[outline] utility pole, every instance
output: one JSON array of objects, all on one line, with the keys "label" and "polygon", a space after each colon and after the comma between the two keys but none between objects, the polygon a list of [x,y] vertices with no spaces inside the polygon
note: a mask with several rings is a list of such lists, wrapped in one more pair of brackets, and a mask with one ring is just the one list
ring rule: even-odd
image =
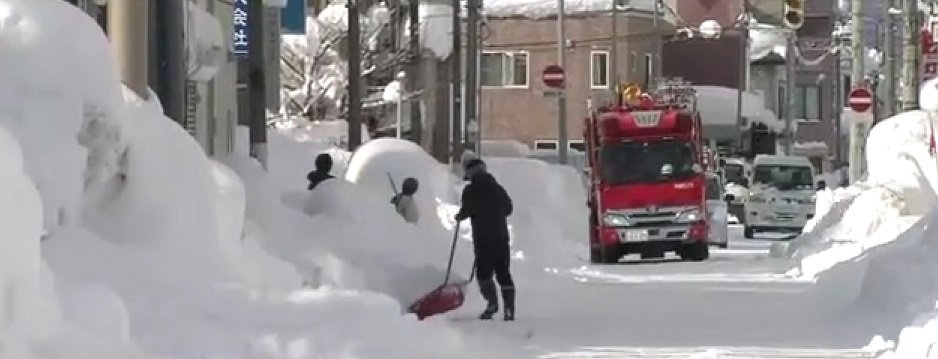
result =
[{"label": "utility pole", "polygon": [[[837,147],[834,151],[836,162],[835,166],[839,168],[844,162],[844,144],[843,127],[844,105],[844,96],[843,55],[844,35],[843,28],[847,25],[843,23],[843,19],[839,18],[835,24],[836,28],[835,33],[834,42],[837,46],[837,50],[834,54],[834,85],[832,98],[834,109],[834,133],[837,138],[834,142]],[[839,8],[836,1],[830,5],[832,13],[836,14]]]},{"label": "utility pole", "polygon": [[851,75],[851,79],[854,86],[865,86],[865,75],[864,62],[866,55],[863,32],[864,22],[862,7],[863,0],[852,0],[851,7],[851,22],[852,26],[851,37],[851,56],[852,60]]},{"label": "utility pole", "polygon": [[186,0],[156,0],[157,35],[159,39],[159,62],[158,67],[160,76],[156,90],[164,110],[165,115],[185,127],[186,123],[186,82],[187,78],[186,67],[185,21],[186,17]]},{"label": "utility pole", "polygon": [[[419,38],[419,7],[418,0],[408,0],[409,34],[409,69],[406,80],[406,89],[405,94],[413,94],[417,92],[421,82],[421,50]],[[423,147],[423,127],[422,123],[419,98],[414,98],[409,102],[410,126],[410,135],[412,141]]]},{"label": "utility pole", "polygon": [[259,161],[263,167],[267,169],[267,144],[266,121],[266,81],[264,47],[264,14],[265,10],[263,0],[250,0],[248,7],[248,75],[250,155]]},{"label": "utility pole", "polygon": [[480,23],[479,12],[481,5],[481,0],[467,0],[467,36],[465,82],[464,106],[465,112],[465,122],[467,127],[475,123],[477,130],[475,136],[471,144],[467,143],[466,148],[477,148],[476,143],[481,141],[481,128],[477,114],[478,104],[478,71],[479,36],[478,32]]},{"label": "utility pole", "polygon": [[461,155],[463,151],[462,137],[463,137],[461,116],[462,112],[462,83],[461,79],[462,75],[461,53],[462,49],[461,38],[462,21],[461,16],[462,0],[453,0],[452,34],[452,38],[451,73],[451,113],[450,117],[451,121],[451,153],[452,163],[457,164],[461,161]]},{"label": "utility pole", "polygon": [[618,28],[617,24],[618,16],[618,8],[617,4],[618,0],[611,0],[611,38],[609,62],[610,62],[609,67],[610,71],[608,82],[609,89],[612,94],[615,94],[617,89],[619,80],[618,75]]},{"label": "utility pole", "polygon": [[110,0],[108,4],[107,17],[108,36],[115,49],[121,78],[125,85],[143,99],[149,99],[148,80],[148,14],[149,2],[145,0]]},{"label": "utility pole", "polygon": [[653,69],[651,79],[651,84],[645,84],[653,89],[652,84],[656,84],[661,74],[660,68],[661,64],[662,40],[662,36],[659,23],[661,0],[653,0],[652,28],[654,33],[653,44],[652,65]]},{"label": "utility pole", "polygon": [[[558,98],[558,142],[559,164],[568,164],[568,142],[567,123],[566,80],[561,86]],[[566,45],[564,0],[557,0],[558,5],[557,24],[558,65],[566,71],[565,64],[565,51]]]},{"label": "utility pole", "polygon": [[362,137],[361,129],[362,125],[362,93],[361,88],[362,82],[361,59],[361,40],[359,14],[360,0],[348,0],[346,5],[348,11],[347,15],[348,31],[347,45],[348,55],[348,106],[347,117],[348,131],[348,150],[353,151],[361,145]]},{"label": "utility pole", "polygon": [[903,57],[902,70],[903,82],[901,108],[902,111],[908,111],[918,109],[919,75],[919,59],[922,53],[920,49],[920,30],[918,5],[918,1],[914,0],[905,0],[903,3],[902,13],[904,26],[903,31]]},{"label": "utility pole", "polygon": [[886,5],[884,11],[885,28],[883,32],[883,40],[885,67],[884,102],[884,111],[882,112],[883,118],[889,117],[896,113],[895,98],[899,92],[896,91],[897,77],[895,63],[895,35],[893,31],[894,22],[893,15],[890,11],[894,1],[886,1]]},{"label": "utility pole", "polygon": [[785,124],[784,128],[785,146],[785,155],[791,155],[793,151],[794,136],[792,132],[792,124],[794,116],[795,102],[795,96],[794,96],[796,76],[795,77],[796,51],[796,38],[797,34],[796,30],[790,30],[786,37],[786,42],[785,71],[786,75],[785,98]]},{"label": "utility pole", "polygon": [[841,165],[844,159],[843,154],[843,128],[844,98],[843,87],[844,87],[842,71],[842,61],[841,52],[838,52],[835,56],[835,77],[836,75],[835,84],[836,88],[834,90],[835,97],[834,121],[836,141],[835,140],[836,150],[836,159],[839,167]]}]

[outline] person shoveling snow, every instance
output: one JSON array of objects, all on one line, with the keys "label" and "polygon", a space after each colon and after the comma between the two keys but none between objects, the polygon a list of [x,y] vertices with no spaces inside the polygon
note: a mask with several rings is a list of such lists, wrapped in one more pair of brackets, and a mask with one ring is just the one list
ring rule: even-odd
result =
[{"label": "person shoveling snow", "polygon": [[487,302],[487,306],[479,318],[487,321],[499,310],[497,289],[493,277],[498,281],[504,303],[504,321],[514,321],[515,307],[515,288],[510,269],[510,236],[506,219],[513,213],[512,200],[505,190],[486,169],[484,161],[477,159],[466,161],[465,168],[466,177],[470,179],[470,184],[463,190],[461,207],[455,218],[458,223],[469,218],[472,225],[473,246],[476,258],[476,267],[475,271],[482,296]]}]

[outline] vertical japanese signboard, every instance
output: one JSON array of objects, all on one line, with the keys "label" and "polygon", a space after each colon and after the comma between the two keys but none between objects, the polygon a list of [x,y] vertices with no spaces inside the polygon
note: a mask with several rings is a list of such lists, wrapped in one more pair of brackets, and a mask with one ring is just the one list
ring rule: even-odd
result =
[{"label": "vertical japanese signboard", "polygon": [[233,35],[233,47],[232,51],[236,57],[247,57],[249,50],[248,34],[249,30],[248,5],[248,0],[233,0],[233,24],[234,28]]},{"label": "vertical japanese signboard", "polygon": [[922,52],[922,56],[920,74],[920,83],[924,83],[929,80],[938,76],[938,44],[934,41],[933,32],[929,29],[926,28],[921,31],[922,37],[921,44]]}]

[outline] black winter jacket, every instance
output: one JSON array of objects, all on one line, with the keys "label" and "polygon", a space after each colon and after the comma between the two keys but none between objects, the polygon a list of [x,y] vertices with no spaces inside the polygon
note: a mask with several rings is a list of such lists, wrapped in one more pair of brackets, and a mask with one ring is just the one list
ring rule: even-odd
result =
[{"label": "black winter jacket", "polygon": [[456,217],[459,221],[469,218],[472,226],[473,242],[476,255],[482,255],[496,251],[508,251],[510,238],[507,221],[507,217],[511,215],[513,211],[512,200],[505,190],[490,173],[482,172],[473,175],[470,185],[466,186],[462,193],[461,207]]},{"label": "black winter jacket", "polygon": [[317,171],[312,171],[308,173],[307,178],[309,181],[308,190],[312,190],[320,183],[325,180],[335,178],[327,172]]}]

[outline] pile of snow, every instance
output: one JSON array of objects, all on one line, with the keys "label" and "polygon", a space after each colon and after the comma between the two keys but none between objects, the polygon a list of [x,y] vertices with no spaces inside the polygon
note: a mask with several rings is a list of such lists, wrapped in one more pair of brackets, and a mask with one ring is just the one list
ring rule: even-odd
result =
[{"label": "pile of snow", "polygon": [[[110,53],[109,45],[98,25],[72,5],[56,0],[0,0],[0,49],[8,58],[0,75],[0,203],[4,247],[1,273],[0,340],[5,358],[149,358],[143,352],[170,358],[393,358],[473,356],[465,353],[460,335],[440,321],[417,322],[413,316],[403,315],[400,303],[387,295],[332,286],[300,290],[304,269],[278,257],[279,236],[316,242],[314,235],[344,223],[306,220],[305,233],[289,232],[297,226],[272,231],[278,216],[292,211],[260,213],[252,201],[265,196],[279,200],[277,192],[245,194],[245,185],[230,169],[207,158],[191,136],[164,115],[152,92],[147,102],[121,87]],[[334,260],[339,268],[360,269],[324,252],[321,257]],[[40,242],[44,224],[49,234]]]},{"label": "pile of snow", "polygon": [[5,184],[0,189],[0,227],[3,231],[0,252],[4,256],[0,262],[0,318],[4,318],[0,326],[0,355],[11,358],[76,357],[109,357],[146,358],[129,342],[127,316],[119,300],[115,300],[109,292],[87,287],[61,293],[54,286],[52,274],[46,262],[40,255],[40,240],[43,214],[40,193],[24,171],[23,153],[16,139],[0,126],[0,181]]},{"label": "pile of snow", "polygon": [[[551,165],[539,160],[515,158],[486,158],[485,160],[491,173],[505,188],[515,203],[515,211],[509,219],[512,230],[512,246],[516,253],[516,257],[528,263],[533,267],[539,268],[581,264],[582,260],[577,258],[576,253],[587,254],[588,210],[586,206],[587,190],[583,183],[582,175],[572,167],[563,165]],[[531,185],[535,178],[538,185]]]},{"label": "pile of snow", "polygon": [[[297,134],[281,137],[282,147],[305,155],[299,156],[287,153],[270,164],[268,175],[254,162],[242,156],[233,156],[225,159],[247,183],[249,214],[255,214],[263,231],[279,234],[265,244],[277,256],[295,265],[305,284],[377,291],[390,295],[403,305],[408,305],[421,295],[431,290],[442,281],[453,233],[440,223],[450,221],[454,211],[449,204],[456,195],[455,180],[449,173],[418,146],[408,141],[392,139],[378,139],[363,144],[346,163],[342,158],[335,158],[336,167],[348,169],[332,172],[337,178],[320,183],[314,191],[305,191],[305,171],[298,170],[315,157],[314,152],[324,150],[314,142],[297,141]],[[390,200],[394,193],[390,185],[389,174],[398,189],[405,177],[416,177],[420,184],[416,197],[422,219],[416,226],[406,223],[394,210]],[[467,269],[456,274],[457,278],[467,276],[472,263],[470,250],[457,251],[455,266]]]},{"label": "pile of snow", "polygon": [[532,152],[530,147],[528,145],[517,140],[482,140],[481,146],[482,157],[526,157]]}]

